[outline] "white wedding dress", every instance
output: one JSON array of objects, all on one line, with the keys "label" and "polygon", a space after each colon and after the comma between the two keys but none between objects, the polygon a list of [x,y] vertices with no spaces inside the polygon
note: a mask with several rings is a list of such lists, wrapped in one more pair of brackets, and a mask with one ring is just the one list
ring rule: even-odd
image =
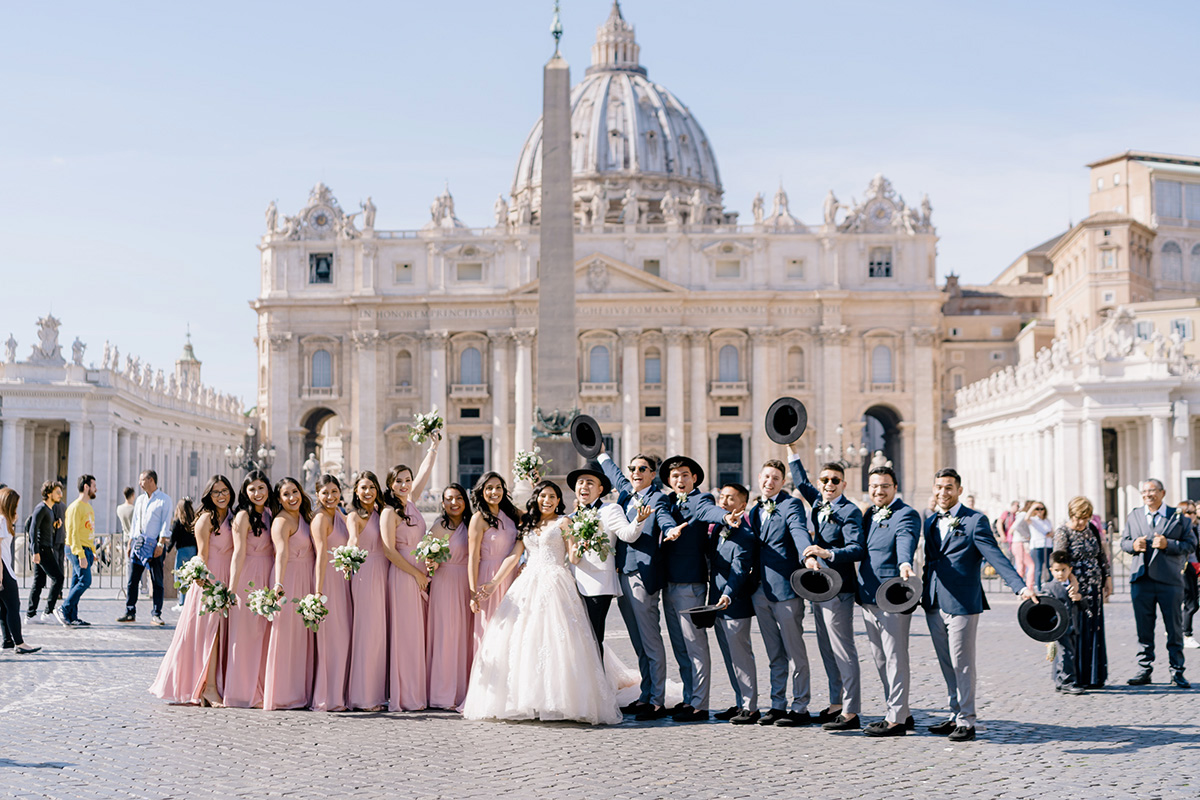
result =
[{"label": "white wedding dress", "polygon": [[539,532],[524,535],[527,563],[488,624],[473,663],[468,692],[461,711],[465,719],[540,720],[572,720],[596,724],[618,724],[622,719],[614,687],[604,670],[586,611],[566,562],[566,545],[561,531],[568,520],[564,517]]}]

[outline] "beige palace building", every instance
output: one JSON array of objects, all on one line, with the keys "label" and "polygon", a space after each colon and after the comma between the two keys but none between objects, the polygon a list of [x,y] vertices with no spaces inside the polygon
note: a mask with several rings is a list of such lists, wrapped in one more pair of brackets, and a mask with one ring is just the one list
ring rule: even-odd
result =
[{"label": "beige palace building", "polygon": [[[817,447],[880,449],[899,469],[904,487],[926,486],[941,457],[939,292],[935,279],[935,236],[928,199],[910,206],[881,174],[870,180],[858,200],[843,204],[829,191],[820,221],[804,222],[792,215],[782,186],[768,206],[759,194],[747,220],[726,207],[714,149],[690,109],[665,87],[649,80],[632,28],[615,4],[592,49],[591,63],[572,93],[579,409],[598,418],[614,455],[689,453],[705,466],[711,485],[723,480],[752,481],[761,461],[782,454],[764,435],[763,414],[777,396],[795,395],[809,408],[809,430],[800,444],[811,461]],[[294,215],[278,215],[272,203],[261,243],[261,290],[257,299],[260,426],[278,453],[274,472],[298,474],[311,452],[325,469],[347,473],[419,460],[406,428],[413,415],[437,407],[447,418],[447,437],[431,488],[456,480],[469,484],[488,466],[506,473],[516,450],[530,447],[536,387],[541,122],[537,122],[517,158],[512,187],[498,198],[490,224],[471,227],[457,218],[449,190],[432,202],[430,222],[418,230],[376,230],[374,202],[367,197],[360,220],[344,211],[331,190],[320,183]]]}]

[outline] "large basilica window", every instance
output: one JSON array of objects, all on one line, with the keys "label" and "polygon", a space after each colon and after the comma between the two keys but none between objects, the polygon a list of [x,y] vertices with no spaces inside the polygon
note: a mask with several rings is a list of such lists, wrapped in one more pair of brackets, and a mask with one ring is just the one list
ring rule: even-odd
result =
[{"label": "large basilica window", "polygon": [[332,362],[331,355],[327,350],[319,349],[313,353],[311,360],[311,378],[310,387],[315,388],[332,388]]},{"label": "large basilica window", "polygon": [[1161,251],[1162,267],[1162,276],[1164,281],[1177,282],[1182,280],[1182,250],[1176,242],[1168,241],[1163,246]]},{"label": "large basilica window", "polygon": [[402,350],[396,355],[395,370],[395,380],[396,386],[403,387],[411,386],[413,378],[413,359],[411,353],[406,350]]},{"label": "large basilica window", "polygon": [[1200,284],[1200,244],[1196,244],[1192,249],[1190,254],[1189,275],[1189,281],[1194,284]]},{"label": "large basilica window", "polygon": [[718,373],[720,382],[736,382],[740,380],[739,354],[737,346],[731,345],[726,345],[720,348],[718,359]]},{"label": "large basilica window", "polygon": [[481,353],[476,347],[468,347],[460,354],[460,384],[479,385],[483,383]]},{"label": "large basilica window", "polygon": [[651,349],[646,351],[644,362],[644,377],[643,382],[646,384],[661,384],[662,380],[661,363],[661,357],[660,352],[656,349]]},{"label": "large basilica window", "polygon": [[872,384],[887,384],[892,383],[892,351],[887,345],[877,345],[872,349],[871,364]]},{"label": "large basilica window", "polygon": [[588,383],[611,383],[610,353],[608,348],[603,345],[596,345],[589,350],[589,358]]}]

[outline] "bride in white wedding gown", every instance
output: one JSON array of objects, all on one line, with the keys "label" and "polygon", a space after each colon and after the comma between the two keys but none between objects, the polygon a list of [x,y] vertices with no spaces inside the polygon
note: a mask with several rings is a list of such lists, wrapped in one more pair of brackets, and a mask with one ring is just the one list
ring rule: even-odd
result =
[{"label": "bride in white wedding gown", "polygon": [[[488,624],[473,663],[468,692],[462,708],[464,719],[572,720],[596,724],[618,724],[622,718],[612,680],[606,675],[585,609],[566,559],[574,549],[559,487],[552,482],[543,481],[535,494],[541,517],[537,525],[527,530],[492,582],[497,584],[516,564],[523,547],[528,561]],[[490,582],[479,588],[485,594],[491,590]]]}]

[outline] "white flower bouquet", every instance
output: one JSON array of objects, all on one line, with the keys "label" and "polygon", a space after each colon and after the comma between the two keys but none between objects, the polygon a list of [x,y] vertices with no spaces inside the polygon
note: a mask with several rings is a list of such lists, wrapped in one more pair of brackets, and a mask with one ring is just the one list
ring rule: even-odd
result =
[{"label": "white flower bouquet", "polygon": [[601,561],[605,561],[610,551],[610,544],[608,536],[602,529],[598,513],[595,508],[583,508],[576,512],[572,521],[571,532],[576,541],[579,554],[589,551],[594,552],[600,557]]},{"label": "white flower bouquet", "polygon": [[433,534],[426,534],[411,552],[414,557],[421,561],[432,562],[433,566],[431,573],[435,570],[437,566],[449,560],[451,556],[449,541],[449,537],[441,538]]},{"label": "white flower bouquet", "polygon": [[343,545],[329,550],[332,557],[331,562],[335,568],[341,571],[347,581],[364,563],[369,553],[364,549],[347,545]]},{"label": "white flower bouquet", "polygon": [[308,594],[301,598],[291,600],[297,606],[296,611],[301,617],[306,628],[313,632],[317,631],[322,620],[328,615],[327,595]]},{"label": "white flower bouquet", "polygon": [[179,567],[174,574],[174,585],[176,589],[189,587],[194,583],[198,583],[203,586],[208,584],[211,578],[211,574],[202,558],[197,555]]},{"label": "white flower bouquet", "polygon": [[533,483],[539,481],[548,462],[544,460],[540,454],[540,447],[535,446],[532,451],[518,450],[512,464],[513,476],[516,481],[527,480]]},{"label": "white flower bouquet", "polygon": [[[285,601],[284,593],[273,588],[264,588],[251,591],[247,598],[248,606],[252,612],[267,619],[272,622],[282,608]],[[253,590],[253,581],[249,585]]]},{"label": "white flower bouquet", "polygon": [[225,584],[218,580],[213,580],[204,587],[200,602],[200,615],[205,615],[211,613],[219,613],[224,617],[228,617],[229,609],[235,604],[236,596]]},{"label": "white flower bouquet", "polygon": [[431,436],[440,438],[440,432],[444,426],[444,419],[437,413],[436,405],[428,414],[416,414],[413,419],[413,423],[409,425],[410,438],[414,443],[422,444]]}]

